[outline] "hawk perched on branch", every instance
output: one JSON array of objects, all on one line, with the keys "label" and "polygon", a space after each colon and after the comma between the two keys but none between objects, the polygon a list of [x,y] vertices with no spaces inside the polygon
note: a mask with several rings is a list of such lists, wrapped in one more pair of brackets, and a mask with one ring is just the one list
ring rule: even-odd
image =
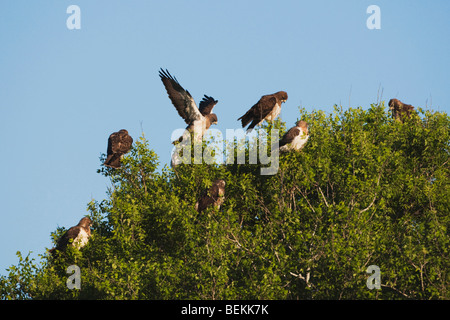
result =
[{"label": "hawk perched on branch", "polygon": [[225,180],[220,179],[213,182],[212,186],[204,191],[195,205],[195,209],[200,213],[212,205],[219,209],[221,205],[224,201],[225,193]]},{"label": "hawk perched on branch", "polygon": [[279,141],[279,148],[280,152],[286,152],[292,150],[298,151],[303,148],[307,141],[309,137],[308,132],[308,125],[305,121],[301,120],[296,123],[296,125],[288,130],[285,134]]},{"label": "hawk perched on branch", "polygon": [[273,94],[267,95],[262,96],[259,101],[248,110],[244,115],[236,120],[241,120],[242,126],[244,129],[250,122],[250,125],[246,131],[250,133],[253,128],[261,123],[265,120],[269,121],[273,121],[280,114],[281,108],[281,104],[287,101],[288,97],[287,93],[283,91],[280,91]]},{"label": "hawk perched on branch", "polygon": [[78,249],[80,249],[86,245],[91,235],[90,227],[92,224],[92,220],[87,217],[83,217],[77,225],[70,228],[60,237],[55,248],[50,249],[49,251],[53,256],[56,251],[64,251],[68,245],[71,245]]},{"label": "hawk perched on branch", "polygon": [[104,163],[105,166],[111,167],[116,169],[121,167],[121,163],[120,161],[124,154],[130,151],[132,146],[133,140],[131,136],[129,136],[128,131],[124,129],[113,133],[109,136],[108,140],[107,153],[107,157]]},{"label": "hawk perched on branch", "polygon": [[411,114],[414,109],[414,107],[410,105],[402,103],[400,100],[396,99],[391,99],[389,102],[389,107],[392,112],[392,116],[393,118],[402,122],[407,118],[410,118]]},{"label": "hawk perched on branch", "polygon": [[[186,133],[194,132],[196,135],[196,139],[201,140],[206,131],[209,129],[212,124],[217,124],[218,119],[216,114],[212,113],[213,108],[219,102],[212,97],[205,95],[201,101],[198,108],[191,94],[181,86],[176,78],[170,75],[170,73],[166,70],[160,69],[159,75],[165,87],[169,97],[179,114],[184,120],[188,126],[186,128]],[[183,135],[178,141],[182,142],[185,135]]]}]

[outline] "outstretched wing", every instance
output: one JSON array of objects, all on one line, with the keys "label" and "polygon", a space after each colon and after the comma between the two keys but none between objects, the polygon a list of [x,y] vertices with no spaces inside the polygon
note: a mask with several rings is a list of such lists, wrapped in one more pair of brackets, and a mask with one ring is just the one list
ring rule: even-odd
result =
[{"label": "outstretched wing", "polygon": [[188,124],[195,120],[201,119],[202,115],[196,105],[195,102],[190,93],[181,86],[176,78],[171,75],[170,74],[166,68],[166,70],[160,69],[159,75],[165,87],[169,97],[172,103],[175,107],[180,115],[185,121]]},{"label": "outstretched wing", "polygon": [[204,97],[199,104],[199,109],[200,113],[204,116],[211,113],[214,106],[219,102],[212,97],[205,95],[204,96]]}]

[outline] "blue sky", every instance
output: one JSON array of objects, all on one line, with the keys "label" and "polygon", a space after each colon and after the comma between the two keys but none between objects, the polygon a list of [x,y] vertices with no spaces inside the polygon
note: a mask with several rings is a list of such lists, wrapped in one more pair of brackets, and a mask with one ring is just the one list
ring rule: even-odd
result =
[{"label": "blue sky", "polygon": [[[298,107],[331,111],[334,104],[365,108],[376,101],[379,88],[383,89],[383,101],[394,97],[413,105],[449,113],[450,89],[450,1],[421,1],[410,0],[286,1],[243,0],[211,1],[155,1],[133,0],[112,1],[56,0],[50,1],[2,0],[0,4],[0,140],[2,148],[0,160],[0,274],[5,275],[7,267],[17,263],[16,251],[35,256],[51,246],[50,233],[60,226],[71,227],[86,213],[87,203],[92,199],[103,200],[109,181],[95,172],[100,167],[99,156],[106,151],[107,139],[110,133],[125,127],[136,140],[144,132],[163,165],[170,161],[172,130],[185,127],[169,100],[158,75],[159,67],[167,68],[199,102],[204,93],[220,100],[215,110],[219,118],[217,129],[239,128],[237,119],[263,95],[281,90],[288,91],[289,97],[280,116],[291,127],[298,117]],[[81,11],[81,30],[69,30],[66,26],[67,6],[78,5]],[[381,9],[381,30],[368,30],[366,8],[374,3]]]}]

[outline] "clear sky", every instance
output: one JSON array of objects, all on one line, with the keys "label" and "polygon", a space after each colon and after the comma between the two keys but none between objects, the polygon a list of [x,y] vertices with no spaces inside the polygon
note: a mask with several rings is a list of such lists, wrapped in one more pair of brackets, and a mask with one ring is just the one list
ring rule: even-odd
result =
[{"label": "clear sky", "polygon": [[[376,101],[379,88],[383,90],[382,100],[397,98],[412,105],[450,113],[450,1],[383,0],[310,1],[220,0],[214,1],[198,0],[168,1],[56,0],[50,1],[0,0],[0,217],[0,274],[5,275],[7,267],[17,263],[16,251],[35,256],[51,246],[50,233],[58,227],[72,227],[87,213],[86,206],[91,199],[103,200],[109,181],[95,172],[100,166],[99,156],[105,152],[109,133],[125,128],[136,139],[144,132],[163,165],[169,163],[172,131],[186,126],[172,105],[158,76],[159,67],[167,68],[199,102],[204,93],[220,101],[214,109],[219,119],[218,130],[239,128],[237,119],[263,95],[283,90],[289,93],[280,117],[291,127],[298,118],[298,107],[331,111],[334,104],[366,108]],[[74,3],[81,9],[81,29],[68,30],[66,20],[71,16],[65,10]],[[378,5],[381,11],[381,29],[367,29],[366,20],[371,16],[366,11],[370,5]]]}]

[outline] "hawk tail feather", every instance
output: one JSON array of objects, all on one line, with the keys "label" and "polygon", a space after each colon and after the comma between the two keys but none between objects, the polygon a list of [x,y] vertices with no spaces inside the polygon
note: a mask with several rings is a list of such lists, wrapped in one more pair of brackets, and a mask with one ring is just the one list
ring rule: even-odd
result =
[{"label": "hawk tail feather", "polygon": [[249,133],[253,130],[254,127],[258,125],[258,123],[259,123],[257,119],[253,119],[253,120],[249,127],[248,127],[246,132]]},{"label": "hawk tail feather", "polygon": [[284,153],[289,151],[289,150],[286,145],[284,145],[280,147],[279,150],[280,153]]},{"label": "hawk tail feather", "polygon": [[288,143],[285,141],[280,140],[279,142],[279,146],[280,148],[286,145]]},{"label": "hawk tail feather", "polygon": [[116,168],[114,169],[120,168],[121,164],[120,163],[120,156],[115,154],[108,156],[104,163],[104,165],[109,167]]},{"label": "hawk tail feather", "polygon": [[237,119],[237,120],[241,120],[242,126],[243,128],[247,126],[250,122],[252,119],[252,114],[251,116],[250,112],[245,113],[244,115]]}]

